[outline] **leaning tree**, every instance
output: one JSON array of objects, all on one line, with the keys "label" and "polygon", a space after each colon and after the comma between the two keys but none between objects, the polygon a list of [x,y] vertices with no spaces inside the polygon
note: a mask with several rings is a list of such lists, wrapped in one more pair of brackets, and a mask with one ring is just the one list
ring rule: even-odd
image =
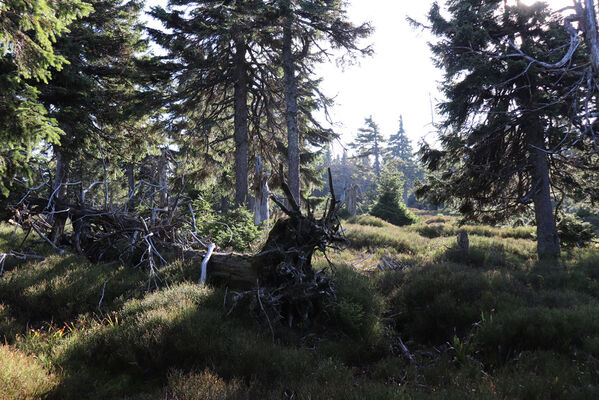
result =
[{"label": "leaning tree", "polygon": [[568,34],[562,27],[563,21],[559,14],[552,14],[545,4],[508,6],[504,1],[463,1],[450,0],[445,14],[435,2],[429,13],[430,29],[437,39],[431,46],[438,67],[446,71],[442,89],[447,100],[439,106],[445,119],[440,128],[439,149],[424,145],[421,149],[421,156],[429,170],[438,172],[438,177],[419,189],[419,195],[427,194],[435,203],[454,202],[466,219],[490,222],[505,220],[515,214],[534,210],[537,229],[538,253],[540,258],[559,257],[560,246],[556,228],[554,204],[568,196],[579,196],[590,191],[588,176],[597,172],[596,154],[586,152],[589,137],[579,134],[572,117],[583,113],[584,105],[577,101],[577,88],[585,74],[570,69],[563,59],[582,60],[587,50],[576,43],[567,47]]}]

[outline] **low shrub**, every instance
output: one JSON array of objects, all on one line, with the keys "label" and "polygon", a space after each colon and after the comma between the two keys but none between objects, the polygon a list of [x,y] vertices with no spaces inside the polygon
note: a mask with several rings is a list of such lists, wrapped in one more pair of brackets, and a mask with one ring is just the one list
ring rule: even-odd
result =
[{"label": "low shrub", "polygon": [[372,282],[368,278],[362,275],[352,268],[348,266],[338,266],[335,271],[333,279],[335,283],[336,297],[335,307],[332,317],[335,322],[348,334],[355,339],[367,344],[376,344],[381,338],[382,331],[381,320],[381,316],[384,309],[384,305],[382,297],[375,292]]},{"label": "low shrub", "polygon": [[346,224],[345,227],[347,228],[346,237],[349,239],[351,247],[355,249],[368,248],[390,248],[399,253],[414,253],[414,236],[404,232],[399,232],[394,229],[382,228],[378,228],[374,226],[362,225],[354,225]]},{"label": "low shrub", "polygon": [[558,308],[552,309],[541,307],[530,307],[501,311],[481,324],[476,334],[476,339],[480,345],[481,349],[491,356],[499,356],[501,361],[522,351],[548,350],[560,353],[573,354],[577,348],[582,349],[587,339],[599,337],[599,310],[595,304],[573,308]]},{"label": "low shrub", "polygon": [[109,325],[99,325],[68,337],[56,360],[64,369],[65,377],[59,395],[63,398],[75,398],[83,389],[92,394],[89,398],[104,398],[121,397],[138,389],[132,382],[142,382],[149,379],[158,379],[172,369],[205,368],[209,367],[226,381],[235,377],[248,381],[254,378],[264,381],[295,381],[305,375],[311,363],[312,355],[306,351],[278,346],[271,343],[268,334],[252,328],[246,321],[226,317],[222,305],[224,291],[187,284],[181,284],[148,295],[142,299],[127,302],[119,313],[118,323]]},{"label": "low shrub", "polygon": [[142,293],[148,278],[144,271],[120,266],[97,264],[91,263],[82,256],[74,255],[63,256],[53,255],[40,262],[30,262],[6,273],[0,281],[0,297],[12,310],[19,320],[30,321],[67,321],[75,319],[79,314],[98,312],[99,299],[104,294],[102,305],[105,309],[115,305],[113,303],[122,304],[123,298],[136,290]]},{"label": "low shrub", "polygon": [[242,383],[238,380],[234,379],[228,382],[213,372],[208,369],[199,373],[191,372],[185,374],[179,370],[175,370],[170,373],[168,379],[168,386],[166,392],[166,398],[170,400],[223,400],[246,399],[246,389]]},{"label": "low shrub", "polygon": [[0,341],[4,342],[5,341],[11,342],[14,337],[23,330],[23,326],[17,323],[16,319],[15,319],[10,310],[10,307],[4,304],[0,303]]},{"label": "low shrub", "polygon": [[595,236],[592,225],[590,223],[582,221],[581,219],[573,215],[565,215],[557,225],[560,244],[564,247],[568,248],[577,247],[583,247],[591,241]]}]

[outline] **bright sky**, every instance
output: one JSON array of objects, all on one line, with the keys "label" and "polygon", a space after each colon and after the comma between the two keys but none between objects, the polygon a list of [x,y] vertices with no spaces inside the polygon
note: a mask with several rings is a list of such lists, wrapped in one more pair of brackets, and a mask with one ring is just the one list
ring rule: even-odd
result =
[{"label": "bright sky", "polygon": [[[431,98],[433,103],[440,97],[437,88],[442,75],[433,65],[427,43],[431,38],[427,33],[412,28],[406,20],[406,16],[423,22],[434,0],[403,1],[393,0],[349,0],[348,16],[356,24],[367,21],[371,22],[376,31],[366,43],[372,43],[375,53],[373,57],[359,60],[358,64],[342,69],[336,66],[334,62],[320,66],[317,71],[324,79],[322,89],[327,95],[336,97],[336,105],[330,109],[330,116],[336,124],[336,131],[342,134],[341,143],[347,143],[353,140],[357,131],[363,124],[364,118],[372,115],[386,138],[396,132],[399,125],[399,116],[403,115],[404,127],[415,148],[419,140],[423,137],[433,140],[431,121]],[[548,0],[547,2],[555,9],[571,5],[571,0]],[[167,0],[148,0],[149,4],[166,4]],[[522,0],[523,3],[534,3],[534,0]]]}]

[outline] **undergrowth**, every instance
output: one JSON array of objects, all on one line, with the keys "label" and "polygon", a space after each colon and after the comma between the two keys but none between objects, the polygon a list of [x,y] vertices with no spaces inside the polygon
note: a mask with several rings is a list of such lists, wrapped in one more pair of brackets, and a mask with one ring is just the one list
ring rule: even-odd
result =
[{"label": "undergrowth", "polygon": [[[272,333],[264,316],[251,314],[241,307],[230,313],[229,290],[199,284],[199,265],[179,260],[160,271],[160,290],[147,291],[148,272],[113,264],[92,264],[76,255],[51,255],[52,251],[30,236],[21,249],[44,255],[44,259],[9,261],[0,280],[0,334],[5,344],[0,347],[0,399],[96,399],[117,398],[170,400],[263,398],[330,399],[480,399],[513,398],[587,399],[599,397],[599,251],[592,247],[565,251],[560,262],[539,262],[536,257],[534,232],[529,227],[505,228],[474,225],[458,226],[455,217],[440,215],[419,215],[420,223],[400,228],[371,216],[357,216],[343,223],[351,246],[328,256],[333,266],[320,254],[314,261],[315,267],[328,269],[335,284],[335,298],[322,319],[301,331],[274,324]],[[16,249],[24,235],[3,224],[0,228],[0,252]],[[459,229],[466,229],[470,237],[470,251],[457,250],[455,236]],[[381,271],[377,266],[382,258],[394,259],[401,269]]]}]

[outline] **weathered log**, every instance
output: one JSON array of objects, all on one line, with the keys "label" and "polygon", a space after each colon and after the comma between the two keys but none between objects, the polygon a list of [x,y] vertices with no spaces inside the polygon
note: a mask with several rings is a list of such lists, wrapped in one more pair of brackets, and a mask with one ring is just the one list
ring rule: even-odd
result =
[{"label": "weathered log", "polygon": [[[56,210],[63,212],[65,217],[72,221],[73,231],[70,235],[64,234],[62,244],[69,244],[76,250],[96,262],[119,261],[125,265],[144,266],[149,270],[150,281],[157,287],[156,276],[161,267],[166,266],[170,255],[191,259],[200,266],[203,260],[208,260],[207,268],[203,271],[201,281],[207,277],[208,281],[242,292],[237,294],[235,305],[248,298],[250,305],[256,301],[269,322],[286,320],[290,324],[306,321],[323,310],[328,301],[334,297],[334,288],[327,274],[312,269],[312,256],[317,249],[323,252],[345,242],[336,213],[341,202],[336,199],[329,169],[329,183],[331,197],[322,216],[318,219],[309,208],[303,213],[285,180],[281,169],[281,179],[286,201],[273,196],[273,200],[287,216],[275,223],[262,250],[254,255],[229,254],[215,253],[210,256],[197,245],[206,246],[196,234],[194,215],[185,216],[190,204],[175,202],[170,213],[152,211],[152,218],[120,211],[92,209],[82,204],[67,204],[57,198],[43,199],[27,198],[26,211],[32,216],[31,223],[35,231],[43,235],[37,223],[44,220]],[[19,212],[22,217],[23,211],[20,207]]]}]

